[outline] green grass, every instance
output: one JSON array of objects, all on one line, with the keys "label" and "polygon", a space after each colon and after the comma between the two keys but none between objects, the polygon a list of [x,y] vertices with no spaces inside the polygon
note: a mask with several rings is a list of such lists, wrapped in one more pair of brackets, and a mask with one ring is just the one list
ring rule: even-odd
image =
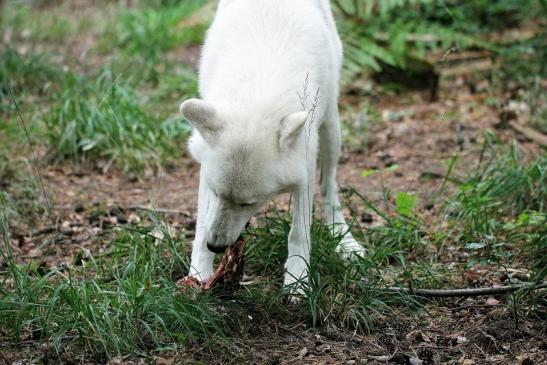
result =
[{"label": "green grass", "polygon": [[34,43],[56,41],[64,41],[71,34],[75,34],[74,24],[61,13],[58,8],[52,11],[38,11],[29,1],[8,1],[4,6],[0,22],[3,28],[7,28],[14,33],[14,37],[18,40],[29,40]]},{"label": "green grass", "polygon": [[375,319],[378,314],[388,312],[397,306],[417,306],[417,303],[407,296],[387,291],[385,279],[380,273],[390,263],[389,256],[394,252],[382,245],[366,244],[370,254],[365,258],[351,262],[343,262],[334,251],[341,239],[320,221],[315,221],[312,227],[312,250],[310,266],[310,283],[296,308],[278,305],[280,300],[286,292],[281,286],[283,274],[283,266],[287,253],[286,242],[291,223],[282,215],[266,216],[260,226],[251,230],[246,237],[246,272],[252,276],[272,278],[261,283],[243,298],[257,300],[268,305],[269,315],[276,313],[278,320],[292,322],[304,319],[312,326],[322,327],[330,324],[363,332],[372,332],[375,326]]},{"label": "green grass", "polygon": [[470,240],[472,236],[481,235],[492,235],[503,229],[505,218],[514,218],[528,211],[544,213],[547,207],[547,156],[544,154],[530,164],[525,163],[516,145],[506,146],[494,142],[491,137],[486,139],[485,146],[481,159],[469,178],[458,187],[459,191],[452,205],[451,210],[459,224],[464,224],[464,235]]},{"label": "green grass", "polygon": [[[271,278],[249,288],[243,288],[234,293],[226,293],[216,290],[207,294],[183,291],[175,287],[175,278],[188,271],[188,260],[183,241],[173,239],[165,225],[152,216],[153,226],[122,228],[110,244],[111,248],[102,254],[93,256],[84,255],[82,262],[74,263],[68,268],[53,269],[47,272],[38,271],[32,263],[18,264],[10,249],[9,234],[5,218],[0,221],[4,240],[1,251],[5,265],[0,292],[0,328],[15,343],[30,338],[52,344],[53,350],[60,354],[65,352],[84,353],[95,358],[141,354],[145,356],[156,349],[171,350],[182,347],[190,341],[204,342],[210,345],[216,341],[229,347],[226,335],[239,336],[244,333],[249,313],[260,316],[256,320],[265,321],[271,316],[285,322],[292,320],[306,320],[312,326],[319,327],[330,323],[362,331],[371,331],[374,327],[374,315],[391,311],[390,306],[408,306],[412,301],[408,297],[388,292],[382,288],[377,265],[373,260],[365,260],[348,265],[340,260],[333,251],[339,239],[331,236],[329,230],[318,221],[313,228],[314,247],[310,269],[311,283],[300,304],[290,304],[280,282],[285,245],[276,245],[268,253],[264,250],[271,240],[263,231],[278,232],[278,240],[285,242],[284,227],[288,224],[281,216],[271,219],[269,225],[258,228],[249,234],[256,237],[247,248],[248,272],[253,275],[266,274]],[[281,260],[266,261],[264,255],[272,254]],[[164,239],[153,238],[152,231],[161,231]]]},{"label": "green grass", "polygon": [[121,69],[130,68],[135,76],[147,82],[157,83],[164,69],[171,67],[176,61],[167,57],[167,53],[174,49],[192,45],[197,45],[202,43],[208,24],[197,21],[189,25],[183,25],[185,20],[207,2],[203,0],[197,1],[185,1],[174,3],[153,2],[147,5],[120,10],[116,17],[101,39],[99,49],[105,53],[111,53],[113,49],[120,50],[116,61]]},{"label": "green grass", "polygon": [[49,62],[47,54],[33,52],[23,55],[14,48],[9,46],[0,50],[0,117],[4,113],[15,110],[9,94],[9,88],[18,97],[32,97],[36,99],[44,98],[54,90],[58,89],[66,73],[60,67]]},{"label": "green grass", "polygon": [[[3,126],[21,126],[9,93],[12,90],[37,148],[46,147],[54,160],[98,163],[104,170],[112,166],[125,171],[131,170],[140,173],[146,168],[169,164],[184,152],[184,139],[191,129],[178,114],[178,105],[183,98],[197,95],[197,76],[188,66],[176,64],[163,55],[174,48],[201,42],[205,28],[203,22],[195,21],[188,27],[178,25],[206,2],[161,2],[151,1],[129,8],[120,7],[112,10],[116,26],[107,29],[103,36],[114,41],[107,50],[112,56],[103,55],[102,64],[87,67],[80,65],[66,66],[58,64],[59,58],[52,52],[37,52],[33,45],[47,40],[37,38],[29,30],[48,19],[47,14],[58,16],[64,20],[55,23],[62,28],[75,19],[64,19],[65,5],[39,8],[39,4],[25,4],[19,7],[10,1],[5,5],[6,11],[14,16],[2,16],[2,28],[13,35],[14,42],[0,51],[0,116]],[[22,51],[20,45],[31,41],[31,47]],[[12,150],[14,143],[9,137],[5,139],[11,146],[8,150]],[[29,21],[35,14],[39,15],[35,24]],[[95,46],[89,52],[92,58],[96,57]],[[81,28],[80,32],[89,33],[88,28]],[[52,33],[56,26],[46,27]],[[108,23],[111,15],[101,20]],[[83,24],[82,19],[77,19],[76,24]],[[31,34],[29,38],[22,34]]]},{"label": "green grass", "polygon": [[[99,159],[105,161],[105,167],[113,165],[124,170],[142,171],[146,167],[157,167],[170,161],[184,151],[180,147],[183,139],[190,131],[190,127],[178,114],[178,103],[185,95],[197,95],[197,80],[195,72],[184,66],[177,67],[161,75],[159,85],[151,92],[136,86],[134,80],[125,78],[120,74],[115,74],[108,67],[92,75],[76,75],[48,61],[47,56],[39,53],[23,55],[9,47],[0,54],[0,106],[4,116],[0,115],[5,121],[0,128],[11,136],[19,135],[17,140],[21,141],[22,127],[9,93],[10,88],[14,95],[28,127],[41,145],[46,140],[54,159],[80,162]],[[6,139],[5,143],[13,144],[13,139]]]},{"label": "green grass", "polygon": [[[138,171],[147,166],[158,167],[166,156],[177,155],[177,148],[181,145],[180,138],[188,135],[189,127],[181,118],[162,120],[144,111],[134,89],[127,85],[108,70],[104,70],[96,78],[72,77],[63,85],[62,92],[57,96],[58,102],[49,111],[44,118],[49,145],[57,158],[83,161],[89,158],[98,158],[106,161],[106,167],[114,164],[125,170],[133,169]],[[172,114],[176,114],[176,107]]]},{"label": "green grass", "polygon": [[203,24],[182,30],[178,29],[179,22],[203,5],[206,1],[184,1],[175,6],[160,7],[156,9],[144,8],[129,9],[120,13],[116,21],[115,38],[116,45],[129,54],[157,60],[164,53],[176,47],[182,47],[193,44],[198,44],[202,42],[205,29]]},{"label": "green grass", "polygon": [[151,349],[161,348],[167,350],[182,346],[189,341],[200,341],[204,338],[224,337],[224,331],[220,324],[228,322],[226,318],[221,320],[215,299],[208,295],[197,295],[191,292],[183,292],[176,287],[172,274],[184,272],[188,268],[186,256],[180,254],[184,244],[171,238],[163,225],[159,224],[154,228],[164,232],[164,240],[160,242],[148,234],[150,230],[134,229],[123,231],[112,243],[112,248],[107,253],[93,257],[84,257],[82,266],[71,265],[70,269],[54,269],[44,274],[33,269],[31,265],[19,265],[11,252],[7,222],[2,218],[0,222],[0,232],[3,239],[1,253],[5,264],[0,291],[0,327],[14,343],[31,338],[51,343],[55,351],[59,353],[75,349],[75,353],[86,351],[96,358],[130,354],[146,354]]}]

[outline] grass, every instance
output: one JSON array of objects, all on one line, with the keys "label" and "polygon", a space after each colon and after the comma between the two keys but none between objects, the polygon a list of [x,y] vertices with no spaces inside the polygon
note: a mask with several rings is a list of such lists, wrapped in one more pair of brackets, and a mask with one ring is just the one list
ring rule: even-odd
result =
[{"label": "grass", "polygon": [[169,67],[172,62],[166,55],[169,51],[182,47],[201,44],[208,24],[198,21],[187,24],[183,22],[207,2],[200,0],[198,1],[191,1],[159,3],[153,2],[147,5],[121,10],[101,39],[99,49],[103,52],[111,52],[113,48],[119,50],[118,61],[122,69],[129,67],[133,70],[133,74],[146,82],[157,83],[164,69]]},{"label": "grass", "polygon": [[86,23],[82,22],[74,23],[63,13],[63,7],[55,8],[48,11],[39,11],[27,1],[10,2],[4,5],[2,14],[0,21],[3,27],[10,30],[18,40],[28,40],[34,43],[45,42],[60,42],[65,41],[70,35],[77,34],[80,29],[76,29]]},{"label": "grass", "polygon": [[96,257],[85,257],[82,266],[72,265],[68,268],[52,270],[44,274],[32,269],[31,265],[18,265],[10,248],[8,228],[5,218],[0,220],[0,228],[3,239],[1,253],[5,265],[0,292],[0,318],[1,328],[15,343],[28,338],[50,342],[57,353],[68,352],[76,346],[81,351],[88,351],[97,358],[135,353],[146,354],[150,348],[172,349],[177,346],[182,346],[190,340],[219,336],[224,334],[215,299],[209,296],[181,292],[176,286],[171,275],[175,272],[183,272],[188,268],[186,257],[180,255],[183,243],[172,239],[161,224],[154,228],[163,230],[165,239],[161,242],[149,235],[147,230],[135,229],[124,231],[114,240],[111,251]]},{"label": "grass", "polygon": [[535,212],[542,214],[546,211],[547,197],[547,158],[544,154],[530,164],[525,163],[516,145],[506,147],[487,138],[485,143],[491,145],[483,150],[482,158],[469,178],[459,186],[459,192],[454,201],[452,210],[457,222],[465,227],[463,234],[468,239],[478,235],[493,235],[505,228],[504,218],[514,219],[527,212]]},{"label": "grass", "polygon": [[190,127],[180,118],[162,120],[145,112],[141,106],[133,89],[126,85],[108,70],[104,70],[95,78],[90,79],[78,77],[70,78],[63,87],[63,91],[58,97],[59,102],[49,111],[44,120],[50,145],[57,158],[81,161],[91,157],[106,160],[105,170],[114,163],[125,170],[133,169],[138,171],[147,166],[158,167],[167,155],[176,155],[180,138],[188,134]]},{"label": "grass", "polygon": [[10,87],[12,92],[19,97],[32,97],[36,99],[44,98],[49,93],[53,90],[58,88],[64,76],[64,73],[61,68],[50,63],[47,56],[42,53],[30,52],[29,54],[23,55],[14,48],[9,46],[4,48],[0,51],[0,113],[5,114],[14,109],[9,93]]},{"label": "grass", "polygon": [[145,7],[130,9],[120,12],[116,21],[116,26],[114,30],[115,44],[130,55],[143,57],[157,61],[162,54],[176,47],[181,47],[194,44],[200,44],[203,39],[203,35],[206,28],[201,24],[191,27],[182,32],[178,30],[179,24],[182,20],[204,5],[206,1],[180,2],[169,6],[162,6],[149,8]]},{"label": "grass", "polygon": [[[191,127],[178,116],[177,105],[183,95],[197,95],[197,78],[194,71],[185,66],[174,67],[168,72],[162,74],[155,89],[150,93],[149,88],[139,87],[135,80],[113,72],[115,64],[89,75],[77,75],[49,61],[47,54],[31,52],[25,55],[8,46],[0,55],[0,117],[6,121],[0,127],[11,136],[21,135],[21,126],[9,90],[13,92],[22,113],[33,135],[37,136],[41,146],[46,141],[52,157],[57,160],[69,160],[80,162],[101,160],[105,170],[113,165],[126,171],[142,172],[146,167],[156,168],[173,160],[180,152],[181,139],[188,135]],[[13,144],[14,140],[6,138],[5,143]]]},{"label": "grass", "polygon": [[[54,268],[46,272],[38,271],[33,264],[18,264],[12,253],[6,219],[1,220],[3,243],[1,252],[4,263],[0,293],[0,329],[13,339],[13,345],[28,338],[52,344],[53,350],[59,354],[67,352],[79,353],[84,352],[97,358],[140,354],[146,356],[155,349],[172,350],[185,345],[188,341],[229,343],[224,337],[228,334],[240,336],[249,313],[262,311],[285,321],[304,320],[317,327],[330,323],[362,331],[371,331],[374,326],[374,314],[391,312],[390,306],[408,306],[412,301],[406,296],[388,292],[382,288],[375,261],[369,259],[346,266],[333,251],[339,239],[331,236],[329,230],[318,222],[314,225],[313,236],[317,243],[313,251],[310,269],[311,285],[300,304],[289,304],[279,281],[265,281],[249,289],[242,289],[234,293],[212,292],[204,295],[176,288],[174,278],[188,271],[188,260],[183,241],[173,239],[165,225],[152,216],[153,226],[121,228],[105,253],[98,255],[84,255],[83,259],[64,268]],[[261,232],[265,229],[280,232],[287,223],[282,217],[270,220],[270,228],[260,227],[250,233],[258,238],[247,249],[251,274],[279,271],[283,264],[275,265],[261,257],[264,253],[263,246],[268,244],[268,237]],[[282,258],[284,247],[280,245],[271,254]],[[163,232],[159,241],[152,232]],[[280,240],[285,240],[285,235],[279,234]]]},{"label": "grass", "polygon": [[[385,261],[379,257],[386,251],[372,253],[369,257],[354,262],[344,263],[334,251],[342,237],[333,236],[331,230],[320,221],[315,221],[312,227],[312,239],[313,243],[310,266],[310,283],[297,309],[300,317],[308,320],[312,326],[322,326],[328,324],[369,332],[374,328],[374,314],[389,311],[388,306],[409,303],[408,298],[384,290],[384,279],[377,274]],[[269,301],[277,301],[285,293],[280,281],[283,276],[283,265],[287,255],[286,240],[291,223],[282,215],[266,216],[261,225],[248,232],[246,252],[246,270],[250,275],[271,277],[276,284],[273,289],[270,279],[253,290],[262,290],[262,294],[255,295],[270,297]],[[291,308],[284,308],[279,316],[296,320],[288,312]]]}]

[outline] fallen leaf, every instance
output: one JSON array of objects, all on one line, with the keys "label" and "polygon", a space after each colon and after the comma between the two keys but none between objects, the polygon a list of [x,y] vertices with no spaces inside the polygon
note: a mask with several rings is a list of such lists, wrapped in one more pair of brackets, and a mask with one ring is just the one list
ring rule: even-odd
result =
[{"label": "fallen leaf", "polygon": [[491,306],[495,306],[499,305],[500,302],[494,298],[492,297],[491,297],[486,300],[486,305]]},{"label": "fallen leaf", "polygon": [[130,224],[136,224],[140,223],[141,220],[139,216],[134,213],[131,213],[127,219]]},{"label": "fallen leaf", "polygon": [[[161,230],[157,229],[156,229],[149,233],[149,236],[156,238],[157,241],[161,241],[164,240],[165,236],[165,235]],[[159,242],[156,242],[156,244],[159,244]]]},{"label": "fallen leaf", "polygon": [[299,360],[302,360],[304,356],[306,356],[308,352],[308,350],[305,346],[304,348],[302,348],[299,352],[298,356]]},{"label": "fallen leaf", "polygon": [[406,335],[406,338],[415,342],[430,342],[430,338],[421,331],[419,330],[415,330],[410,332]]},{"label": "fallen leaf", "polygon": [[320,351],[324,353],[329,352],[331,350],[331,346],[328,344],[324,344],[319,346],[316,348],[319,352]]},{"label": "fallen leaf", "polygon": [[423,361],[417,358],[410,357],[408,360],[408,363],[412,365],[422,365],[423,363]]}]

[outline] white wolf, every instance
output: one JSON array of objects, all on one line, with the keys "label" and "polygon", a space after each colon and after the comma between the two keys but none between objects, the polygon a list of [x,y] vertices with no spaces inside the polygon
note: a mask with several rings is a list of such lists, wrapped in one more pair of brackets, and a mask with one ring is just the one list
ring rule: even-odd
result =
[{"label": "white wolf", "polygon": [[202,53],[199,74],[201,100],[191,99],[183,102],[180,108],[183,115],[195,128],[188,147],[196,160],[201,163],[196,234],[191,257],[191,276],[204,281],[213,274],[214,253],[219,253],[236,241],[246,223],[268,200],[281,193],[293,193],[293,223],[288,238],[288,258],[285,265],[284,284],[289,285],[298,280],[306,281],[310,251],[310,230],[317,156],[321,171],[320,187],[327,222],[336,233],[344,236],[336,251],[347,258],[352,254],[363,255],[364,249],[352,236],[342,214],[336,186],[336,168],[341,146],[341,139],[337,105],[339,76],[342,59],[342,48],[328,0],[221,0],[214,20],[208,32]]}]

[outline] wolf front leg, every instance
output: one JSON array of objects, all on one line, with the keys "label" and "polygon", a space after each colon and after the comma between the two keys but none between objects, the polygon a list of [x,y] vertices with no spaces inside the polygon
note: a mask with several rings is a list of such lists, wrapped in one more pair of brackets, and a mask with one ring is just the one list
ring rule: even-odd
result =
[{"label": "wolf front leg", "polygon": [[[293,211],[292,224],[288,239],[288,257],[285,266],[285,271],[284,282],[285,286],[289,286],[298,293],[302,294],[308,282],[308,269],[310,260],[311,246],[311,232],[314,186],[314,179],[315,163],[310,163],[308,171],[308,184],[300,187],[293,195]],[[296,285],[296,287],[291,286]]]},{"label": "wolf front leg", "polygon": [[195,237],[192,248],[191,261],[189,276],[193,277],[203,282],[213,275],[213,267],[214,253],[208,250],[207,245],[207,222],[210,208],[212,204],[212,199],[216,199],[207,186],[203,177],[203,167],[200,171],[200,178],[198,198],[198,207],[196,229]]}]

